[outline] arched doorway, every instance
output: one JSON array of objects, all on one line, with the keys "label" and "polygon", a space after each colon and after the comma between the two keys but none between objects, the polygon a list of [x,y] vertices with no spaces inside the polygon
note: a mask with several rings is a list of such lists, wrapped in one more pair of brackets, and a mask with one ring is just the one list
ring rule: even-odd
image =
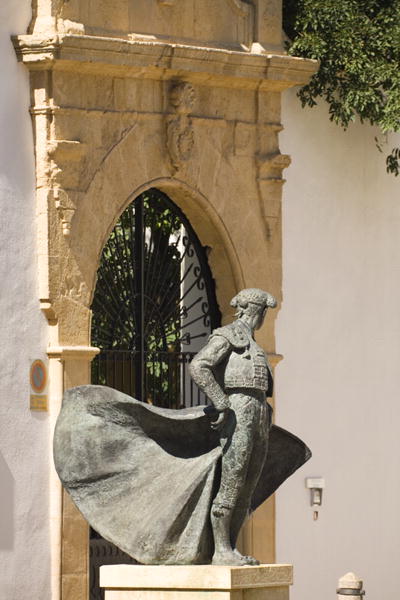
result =
[{"label": "arched doorway", "polygon": [[[206,403],[204,395],[190,379],[188,366],[192,358],[205,342],[212,329],[220,326],[221,316],[217,304],[214,285],[207,259],[207,249],[202,246],[195,232],[181,209],[175,205],[167,195],[153,187],[138,196],[122,213],[102,251],[92,306],[92,344],[100,348],[100,353],[92,363],[92,383],[110,386],[146,402],[169,408],[178,408]],[[92,529],[90,544],[90,588],[91,600],[98,600],[102,597],[98,584],[98,567],[102,564],[133,562],[129,557],[101,538]]]},{"label": "arched doorway", "polygon": [[189,381],[187,367],[192,357],[205,342],[212,329],[220,325],[221,318],[215,295],[214,284],[207,261],[206,251],[184,214],[167,195],[152,187],[140,195],[125,210],[116,224],[102,252],[92,307],[92,343],[102,351],[93,363],[92,382],[111,386],[144,401],[171,408],[200,404],[204,399]]}]

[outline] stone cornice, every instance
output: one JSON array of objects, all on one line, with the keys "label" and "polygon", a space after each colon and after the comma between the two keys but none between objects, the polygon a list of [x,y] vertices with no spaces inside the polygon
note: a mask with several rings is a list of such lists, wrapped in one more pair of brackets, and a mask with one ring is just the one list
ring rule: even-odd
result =
[{"label": "stone cornice", "polygon": [[127,77],[144,77],[153,79],[178,78],[200,84],[227,87],[259,88],[267,90],[280,91],[293,86],[305,84],[319,67],[317,61],[282,55],[253,54],[249,52],[181,45],[162,42],[129,40],[82,35],[69,35],[65,34],[48,38],[34,35],[15,36],[13,40],[18,58],[31,70],[76,70],[110,76]]}]

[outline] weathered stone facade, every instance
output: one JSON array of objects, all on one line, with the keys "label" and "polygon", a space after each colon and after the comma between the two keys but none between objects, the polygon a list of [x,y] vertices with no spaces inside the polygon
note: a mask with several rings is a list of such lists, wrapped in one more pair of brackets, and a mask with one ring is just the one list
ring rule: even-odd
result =
[{"label": "weathered stone facade", "polygon": [[[316,68],[314,62],[285,56],[282,50],[280,0],[255,0],[251,3],[234,0],[154,0],[98,2],[96,6],[88,0],[34,0],[33,19],[28,34],[14,37],[15,52],[31,73],[31,104],[36,156],[38,262],[41,306],[48,319],[52,341],[50,349],[50,413],[56,418],[63,388],[88,382],[90,361],[97,350],[90,346],[91,302],[101,250],[123,209],[143,191],[152,186],[164,191],[186,214],[203,244],[210,248],[209,261],[216,284],[217,297],[223,317],[230,315],[229,300],[241,287],[266,287],[279,299],[281,295],[281,207],[282,171],[289,163],[289,158],[280,154],[278,140],[280,124],[280,95],[285,88],[305,82]],[[87,532],[85,524],[66,496],[62,502],[61,490],[54,474],[52,493],[53,553],[53,590],[65,600],[84,599],[87,587]],[[273,504],[264,507],[245,533],[245,546],[266,561],[273,561]],[[258,339],[274,360],[273,318]],[[61,560],[61,589],[57,590]]]}]

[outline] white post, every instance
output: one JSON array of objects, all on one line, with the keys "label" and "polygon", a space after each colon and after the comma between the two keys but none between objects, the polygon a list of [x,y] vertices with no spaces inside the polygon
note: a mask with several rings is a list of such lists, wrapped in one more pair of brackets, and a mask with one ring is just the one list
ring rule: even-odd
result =
[{"label": "white post", "polygon": [[363,585],[363,581],[353,573],[350,572],[345,575],[339,579],[337,593],[337,600],[351,600],[360,599],[366,592],[362,589]]}]

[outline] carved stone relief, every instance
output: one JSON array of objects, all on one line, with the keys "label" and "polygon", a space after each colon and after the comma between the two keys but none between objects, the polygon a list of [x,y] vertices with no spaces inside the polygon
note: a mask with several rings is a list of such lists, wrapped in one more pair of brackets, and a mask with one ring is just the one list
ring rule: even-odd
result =
[{"label": "carved stone relief", "polygon": [[242,0],[227,0],[235,12],[237,12],[240,16],[244,17],[249,15],[251,11],[251,5],[246,2]]},{"label": "carved stone relief", "polygon": [[259,172],[259,179],[266,180],[280,180],[283,182],[281,175],[283,170],[289,166],[291,161],[290,156],[282,154],[278,151],[267,154],[257,154],[257,161]]},{"label": "carved stone relief", "polygon": [[236,122],[234,130],[234,152],[236,156],[249,156],[253,154],[255,142],[255,128],[254,124],[250,124],[246,123]]},{"label": "carved stone relief", "polygon": [[173,85],[169,93],[169,104],[174,112],[166,117],[167,139],[167,148],[171,164],[172,174],[176,173],[190,158],[194,144],[194,133],[192,120],[190,114],[193,108],[196,96],[193,86],[187,83],[180,82]]},{"label": "carved stone relief", "polygon": [[71,231],[71,225],[72,219],[75,213],[76,207],[72,201],[67,193],[63,189],[56,187],[53,194],[55,203],[55,206],[61,222],[62,232],[63,236],[68,237]]},{"label": "carved stone relief", "polygon": [[269,122],[260,127],[260,131],[258,149],[255,155],[255,159],[257,171],[257,180],[261,206],[263,217],[267,220],[271,217],[278,218],[281,202],[281,188],[285,181],[282,177],[282,171],[290,165],[290,157],[279,152],[278,134],[282,129],[282,125],[278,122]]},{"label": "carved stone relief", "polygon": [[62,296],[64,296],[81,303],[85,305],[88,303],[88,289],[86,284],[77,273],[71,273],[70,274],[66,274],[62,282],[60,291]]},{"label": "carved stone relief", "polygon": [[48,149],[49,157],[57,162],[62,161],[68,161],[77,162],[82,159],[86,152],[86,145],[77,140],[61,140],[53,139],[48,142]]}]

